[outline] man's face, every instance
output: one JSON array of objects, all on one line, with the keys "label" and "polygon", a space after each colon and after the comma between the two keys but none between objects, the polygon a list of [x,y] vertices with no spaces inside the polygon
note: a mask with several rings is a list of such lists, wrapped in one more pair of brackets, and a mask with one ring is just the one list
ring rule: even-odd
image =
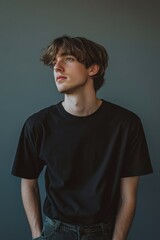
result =
[{"label": "man's face", "polygon": [[55,61],[53,63],[54,76],[56,85],[59,92],[67,94],[72,93],[83,88],[87,83],[90,77],[89,74],[89,70],[85,68],[85,67],[82,63],[78,62],[76,58],[75,57],[71,55],[57,54],[56,57]]}]

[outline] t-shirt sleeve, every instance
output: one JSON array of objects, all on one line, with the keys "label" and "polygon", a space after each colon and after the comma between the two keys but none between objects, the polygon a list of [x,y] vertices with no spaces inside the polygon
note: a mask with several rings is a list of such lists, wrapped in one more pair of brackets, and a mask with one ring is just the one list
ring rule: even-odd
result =
[{"label": "t-shirt sleeve", "polygon": [[143,127],[140,119],[136,118],[132,123],[129,131],[127,144],[126,155],[122,171],[122,173],[121,177],[139,176],[142,175],[148,174],[153,172],[152,166],[151,163],[147,144],[145,136]]},{"label": "t-shirt sleeve", "polygon": [[12,174],[19,177],[29,179],[36,179],[39,175],[43,168],[45,164],[44,161],[39,158],[38,149],[38,145],[37,147],[38,141],[38,135],[37,130],[33,128],[33,124],[31,124],[29,120],[27,120],[24,125],[21,132],[15,157],[14,162],[12,169]]}]

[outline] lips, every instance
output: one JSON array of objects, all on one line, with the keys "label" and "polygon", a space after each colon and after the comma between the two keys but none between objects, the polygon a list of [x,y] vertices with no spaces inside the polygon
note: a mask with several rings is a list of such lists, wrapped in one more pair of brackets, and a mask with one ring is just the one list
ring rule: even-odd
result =
[{"label": "lips", "polygon": [[56,78],[57,83],[58,82],[60,82],[66,79],[66,77],[62,75],[58,76]]}]

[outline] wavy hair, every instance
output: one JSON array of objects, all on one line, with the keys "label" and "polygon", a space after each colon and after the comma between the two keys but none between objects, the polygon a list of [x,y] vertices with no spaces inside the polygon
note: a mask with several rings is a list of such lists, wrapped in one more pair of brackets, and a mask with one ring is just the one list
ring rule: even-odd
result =
[{"label": "wavy hair", "polygon": [[60,37],[51,42],[50,45],[45,48],[42,56],[40,60],[46,65],[53,67],[52,66],[58,52],[59,53],[60,52],[66,55],[73,55],[80,63],[84,64],[85,67],[88,68],[94,64],[96,64],[100,67],[98,71],[92,78],[94,82],[94,88],[96,92],[103,84],[105,79],[104,80],[105,71],[108,65],[108,58],[109,60],[108,54],[105,48],[102,46],[94,42],[83,37],[70,37],[65,35],[65,36]]}]

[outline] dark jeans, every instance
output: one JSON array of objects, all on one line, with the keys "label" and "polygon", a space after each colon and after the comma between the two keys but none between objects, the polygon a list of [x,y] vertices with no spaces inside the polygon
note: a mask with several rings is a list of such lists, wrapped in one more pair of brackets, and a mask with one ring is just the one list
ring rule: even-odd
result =
[{"label": "dark jeans", "polygon": [[70,224],[62,222],[58,220],[52,220],[47,217],[44,223],[44,225],[41,236],[37,238],[34,238],[34,240],[110,240],[112,239],[111,232],[111,226],[108,224],[104,223],[100,223],[95,225],[89,226],[83,226]]}]

